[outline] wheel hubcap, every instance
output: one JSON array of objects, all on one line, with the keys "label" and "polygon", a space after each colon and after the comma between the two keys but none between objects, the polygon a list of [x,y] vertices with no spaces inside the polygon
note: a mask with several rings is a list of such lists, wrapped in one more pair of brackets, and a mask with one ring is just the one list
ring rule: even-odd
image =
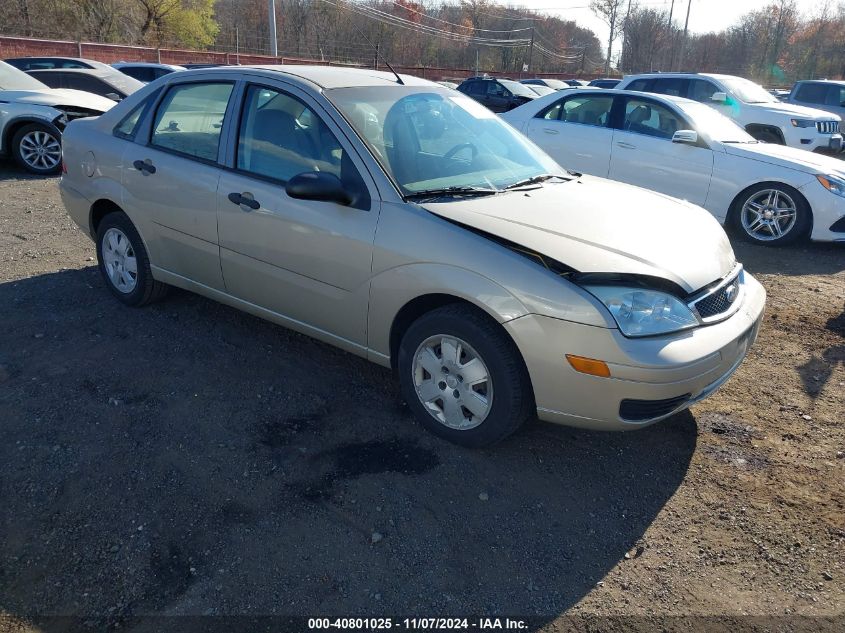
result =
[{"label": "wheel hubcap", "polygon": [[476,351],[464,341],[453,336],[437,335],[428,338],[419,346],[414,356],[412,368],[414,385],[417,396],[430,415],[447,427],[458,430],[467,430],[477,427],[486,419],[492,405],[493,387],[488,368]]},{"label": "wheel hubcap", "polygon": [[39,170],[52,169],[58,165],[61,159],[61,147],[59,142],[51,133],[44,131],[35,130],[24,135],[20,142],[19,148],[21,156],[25,163],[31,167]]},{"label": "wheel hubcap", "polygon": [[785,192],[775,189],[767,189],[756,193],[747,200],[743,206],[741,216],[742,225],[747,234],[760,241],[771,241],[784,236],[792,230],[797,220],[797,206],[794,200]]},{"label": "wheel hubcap", "polygon": [[133,291],[137,283],[137,260],[131,243],[125,234],[119,229],[110,227],[104,235],[102,242],[102,254],[105,271],[110,283],[122,293],[129,293]]}]

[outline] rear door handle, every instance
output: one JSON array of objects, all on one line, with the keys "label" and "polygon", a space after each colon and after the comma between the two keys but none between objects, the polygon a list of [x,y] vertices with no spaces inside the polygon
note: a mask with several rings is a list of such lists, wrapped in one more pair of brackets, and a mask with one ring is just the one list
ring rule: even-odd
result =
[{"label": "rear door handle", "polygon": [[146,174],[152,174],[156,173],[156,168],[149,159],[145,160],[146,161],[136,160],[133,162],[133,166],[139,171],[143,172]]},{"label": "rear door handle", "polygon": [[559,132],[560,131],[550,128],[543,128],[543,131],[548,134],[558,134]]},{"label": "rear door handle", "polygon": [[241,206],[246,206],[252,210],[256,210],[260,208],[260,203],[253,198],[252,194],[246,192],[242,193],[233,192],[233,193],[228,194],[228,199],[234,204]]},{"label": "rear door handle", "polygon": [[622,142],[616,142],[617,146],[621,148],[630,149],[636,149],[636,146],[628,143]]}]

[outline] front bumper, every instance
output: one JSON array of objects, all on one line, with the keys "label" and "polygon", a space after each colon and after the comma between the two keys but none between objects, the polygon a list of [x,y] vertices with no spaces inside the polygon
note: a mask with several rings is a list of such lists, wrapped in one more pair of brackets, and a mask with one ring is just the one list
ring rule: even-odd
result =
[{"label": "front bumper", "polygon": [[832,241],[845,242],[845,198],[833,194],[820,185],[814,177],[810,182],[799,188],[809,204],[812,211],[812,230],[809,238],[815,241]]},{"label": "front bumper", "polygon": [[[637,339],[624,337],[618,330],[584,325],[537,315],[527,315],[504,324],[523,354],[532,382],[539,418],[546,421],[599,430],[624,430],[642,427],[667,417],[708,396],[725,383],[741,363],[756,337],[765,304],[765,290],[751,275],[746,274],[743,305],[735,314],[721,322],[670,335]],[[604,360],[610,368],[611,377],[604,378],[576,372],[566,361],[566,354]],[[672,405],[653,416],[634,420],[623,418],[620,411],[623,402],[645,402],[663,401]]]}]

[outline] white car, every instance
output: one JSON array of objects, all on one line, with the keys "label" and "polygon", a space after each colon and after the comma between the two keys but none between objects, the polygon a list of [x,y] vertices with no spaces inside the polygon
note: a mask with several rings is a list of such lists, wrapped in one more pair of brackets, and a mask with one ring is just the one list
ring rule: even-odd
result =
[{"label": "white car", "polygon": [[501,116],[568,169],[640,186],[703,206],[722,223],[730,222],[750,241],[782,246],[809,234],[813,240],[845,242],[845,164],[837,159],[784,146],[758,142],[731,120],[703,104],[683,98],[615,90],[596,91],[577,90],[541,97]]},{"label": "white car", "polygon": [[0,60],[0,156],[11,156],[25,169],[36,174],[49,174],[58,172],[61,162],[61,139],[63,129],[70,120],[102,114],[115,104],[112,100],[82,91],[52,89],[24,72]]},{"label": "white car", "polygon": [[706,104],[734,120],[757,140],[818,152],[837,153],[843,149],[842,136],[839,132],[840,116],[821,110],[782,102],[759,85],[741,77],[715,74],[681,73],[662,73],[626,76],[616,87],[621,89],[684,97]]}]

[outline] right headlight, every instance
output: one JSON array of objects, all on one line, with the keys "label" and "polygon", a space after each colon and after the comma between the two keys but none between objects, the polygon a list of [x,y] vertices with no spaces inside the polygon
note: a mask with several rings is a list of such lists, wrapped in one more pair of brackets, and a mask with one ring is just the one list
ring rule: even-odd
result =
[{"label": "right headlight", "polygon": [[791,119],[790,122],[794,127],[803,128],[808,128],[815,127],[817,121],[806,119]]},{"label": "right headlight", "polygon": [[816,178],[823,187],[832,193],[845,198],[845,180],[831,175],[817,175]]},{"label": "right headlight", "polygon": [[582,287],[599,299],[608,309],[624,335],[633,337],[663,334],[678,331],[697,326],[699,322],[687,305],[670,294],[655,290],[609,285],[586,285]]}]

